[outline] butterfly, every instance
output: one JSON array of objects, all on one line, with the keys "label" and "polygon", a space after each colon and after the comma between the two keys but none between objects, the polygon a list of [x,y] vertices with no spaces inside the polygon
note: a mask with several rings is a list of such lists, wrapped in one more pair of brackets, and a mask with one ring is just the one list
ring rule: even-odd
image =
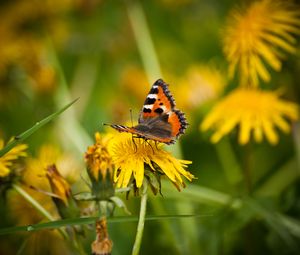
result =
[{"label": "butterfly", "polygon": [[188,124],[185,117],[184,113],[179,110],[175,109],[175,101],[172,96],[168,88],[168,84],[161,79],[157,79],[152,86],[147,96],[139,116],[138,125],[131,127],[120,125],[108,125],[120,132],[125,132],[132,133],[135,137],[140,138],[147,140],[152,140],[163,143],[167,144],[171,144],[175,143],[176,139],[185,132]]}]

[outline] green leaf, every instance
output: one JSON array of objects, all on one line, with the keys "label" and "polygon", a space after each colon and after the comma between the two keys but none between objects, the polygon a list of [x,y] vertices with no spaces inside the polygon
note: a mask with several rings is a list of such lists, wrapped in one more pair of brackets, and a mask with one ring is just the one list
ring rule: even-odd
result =
[{"label": "green leaf", "polygon": [[235,185],[239,183],[243,178],[242,170],[240,165],[239,164],[233,149],[228,138],[224,137],[220,142],[215,145],[216,151],[219,159],[222,165],[223,170],[227,179],[230,184]]},{"label": "green leaf", "polygon": [[300,175],[299,171],[298,171],[297,167],[298,161],[294,158],[285,163],[285,164],[269,177],[265,182],[260,185],[255,192],[255,195],[267,197],[268,196],[277,196],[281,194],[284,190],[299,179]]},{"label": "green leaf", "polygon": [[[63,227],[75,225],[92,224],[98,219],[100,218],[97,217],[85,217],[87,218],[82,218],[66,219],[36,224],[24,226],[19,226],[0,229],[0,235],[3,235],[17,232],[22,231],[27,231],[27,232],[39,230],[44,229],[50,229]],[[184,218],[201,217],[207,217],[212,215],[204,214],[202,215],[166,215],[148,216],[147,215],[146,220],[151,220],[172,219]],[[136,216],[124,216],[120,217],[116,217],[108,218],[108,222],[114,223],[129,222],[133,222],[138,221],[138,217]]]},{"label": "green leaf", "polygon": [[50,115],[42,120],[38,122],[33,126],[29,129],[19,135],[15,136],[14,140],[10,142],[1,150],[0,151],[0,157],[1,157],[11,150],[14,147],[18,144],[22,142],[27,138],[34,133],[43,126],[52,120],[63,112],[78,100],[80,98],[78,98],[76,99],[62,108],[56,112]]}]

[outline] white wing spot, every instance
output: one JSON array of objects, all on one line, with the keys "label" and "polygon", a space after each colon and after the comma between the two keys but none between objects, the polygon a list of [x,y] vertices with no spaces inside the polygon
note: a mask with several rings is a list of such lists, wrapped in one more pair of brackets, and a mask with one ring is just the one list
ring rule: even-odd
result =
[{"label": "white wing spot", "polygon": [[146,97],[152,99],[157,99],[157,94],[150,94]]},{"label": "white wing spot", "polygon": [[149,105],[144,105],[144,108],[152,110],[153,106],[153,104]]}]

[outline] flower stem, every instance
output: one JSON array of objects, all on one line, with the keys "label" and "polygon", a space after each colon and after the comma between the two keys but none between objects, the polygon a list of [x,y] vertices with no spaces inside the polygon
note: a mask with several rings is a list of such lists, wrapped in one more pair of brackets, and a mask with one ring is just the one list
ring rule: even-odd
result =
[{"label": "flower stem", "polygon": [[142,239],[144,227],[145,218],[147,201],[147,181],[145,180],[142,186],[141,202],[140,209],[139,219],[137,229],[135,241],[132,252],[132,255],[138,255],[139,253]]},{"label": "flower stem", "polygon": [[252,157],[251,150],[252,152],[251,144],[249,143],[245,145],[244,154],[244,175],[246,188],[246,192],[249,194],[251,194],[252,190],[252,177],[251,173],[252,167]]},{"label": "flower stem", "polygon": [[147,22],[145,13],[141,4],[139,1],[125,1],[127,5],[127,9],[129,20],[133,30],[139,52],[147,74],[149,83],[150,84],[158,77],[162,77],[161,70],[158,58],[150,32]]},{"label": "flower stem", "polygon": [[49,220],[52,221],[56,220],[55,219],[45,208],[41,205],[31,196],[22,188],[19,186],[15,184],[13,184],[13,188],[27,201],[38,211]]}]

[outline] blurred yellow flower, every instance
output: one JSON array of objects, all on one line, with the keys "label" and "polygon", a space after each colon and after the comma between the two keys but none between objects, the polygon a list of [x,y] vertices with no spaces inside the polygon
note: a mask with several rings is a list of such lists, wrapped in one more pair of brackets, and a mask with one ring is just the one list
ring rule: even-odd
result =
[{"label": "blurred yellow flower", "polygon": [[61,43],[67,39],[68,32],[63,14],[70,10],[76,4],[71,0],[47,0],[42,2],[36,1],[19,0],[17,1],[11,1],[2,6],[0,10],[1,19],[0,34],[1,38],[0,45],[0,78],[5,81],[5,77],[10,68],[16,66],[23,68],[29,78],[29,84],[32,85],[34,90],[38,92],[52,92],[55,88],[55,74],[47,55],[47,46],[44,39],[41,35],[40,30],[45,29],[53,41]]},{"label": "blurred yellow flower", "polygon": [[89,175],[98,180],[99,176],[99,172],[102,177],[102,179],[106,179],[106,175],[108,174],[112,176],[113,166],[111,157],[108,151],[108,147],[109,137],[101,137],[100,133],[98,131],[96,134],[95,132],[95,137],[96,143],[93,145],[88,147],[88,148],[85,154],[85,159],[89,173]]},{"label": "blurred yellow flower", "polygon": [[114,179],[116,183],[117,187],[127,187],[131,180],[132,174],[135,180],[137,188],[141,187],[144,179],[145,166],[149,167],[153,172],[165,174],[175,185],[178,189],[185,186],[182,177],[183,176],[190,181],[196,177],[184,169],[187,165],[192,163],[192,161],[176,159],[168,152],[161,148],[162,145],[158,145],[150,140],[146,142],[145,140],[135,138],[133,139],[131,134],[124,133],[120,133],[113,136],[109,145],[109,150],[115,166]]},{"label": "blurred yellow flower", "polygon": [[145,71],[141,68],[134,66],[129,66],[122,72],[121,81],[121,83],[122,87],[127,95],[133,97],[137,100],[142,102],[144,101],[146,96],[149,91],[149,86],[147,78]]},{"label": "blurred yellow flower", "polygon": [[[53,202],[51,197],[43,193],[28,188],[32,186],[38,190],[49,192],[54,192],[51,187],[51,185],[46,177],[47,172],[46,172],[48,165],[56,164],[59,174],[63,176],[69,183],[74,183],[78,178],[79,168],[75,159],[67,154],[61,152],[56,146],[48,144],[41,146],[36,157],[27,158],[25,169],[22,174],[22,188],[43,206],[54,217],[58,218],[57,209]],[[31,224],[36,223],[42,220],[43,216],[17,193],[11,190],[9,197],[9,208],[10,208],[12,217],[20,224]],[[64,192],[64,190],[61,186],[59,191]],[[60,194],[62,199],[64,198],[62,194]]]},{"label": "blurred yellow flower", "polygon": [[263,91],[256,89],[239,88],[232,92],[215,106],[212,110],[206,117],[200,126],[203,131],[210,129],[215,131],[211,139],[212,143],[217,143],[222,137],[226,135],[237,126],[239,126],[239,144],[245,144],[249,142],[252,129],[253,131],[255,142],[261,142],[264,134],[270,143],[274,145],[278,142],[278,136],[275,127],[286,133],[290,131],[291,127],[287,120],[295,121],[299,118],[298,111],[298,107],[296,104],[280,99],[278,93],[267,91]]},{"label": "blurred yellow flower", "polygon": [[296,41],[294,35],[300,33],[300,6],[296,6],[292,5],[291,1],[279,0],[262,0],[253,2],[246,11],[242,11],[238,9],[233,10],[223,31],[224,52],[229,63],[229,74],[232,79],[236,70],[239,74],[241,85],[246,85],[257,86],[260,78],[267,83],[270,79],[270,74],[264,65],[269,64],[275,71],[280,71],[281,67],[282,50],[291,53],[297,52],[295,47]]},{"label": "blurred yellow flower", "polygon": [[176,99],[177,104],[181,107],[185,109],[191,109],[196,108],[210,100],[212,100],[216,98],[222,94],[224,89],[226,85],[226,80],[225,76],[218,68],[213,65],[193,65],[188,69],[186,73],[183,77],[177,84],[174,90],[174,94]]},{"label": "blurred yellow flower", "polygon": [[[4,177],[8,175],[10,172],[13,165],[13,161],[17,160],[19,157],[23,157],[27,156],[27,153],[24,151],[27,149],[27,145],[23,144],[20,144],[16,146],[0,158],[0,177]],[[4,145],[4,142],[1,138],[0,140],[0,150],[3,149]]]},{"label": "blurred yellow flower", "polygon": [[[79,162],[77,162],[73,155],[66,153],[62,152],[57,146],[49,144],[43,144],[39,149],[37,157],[33,158],[33,157],[27,159],[26,165],[26,169],[22,177],[26,180],[31,180],[31,178],[36,178],[36,176],[46,176],[46,170],[49,165],[55,164],[59,170],[60,174],[70,183],[73,183],[77,181],[79,177]],[[44,177],[46,183],[48,182]]]}]

